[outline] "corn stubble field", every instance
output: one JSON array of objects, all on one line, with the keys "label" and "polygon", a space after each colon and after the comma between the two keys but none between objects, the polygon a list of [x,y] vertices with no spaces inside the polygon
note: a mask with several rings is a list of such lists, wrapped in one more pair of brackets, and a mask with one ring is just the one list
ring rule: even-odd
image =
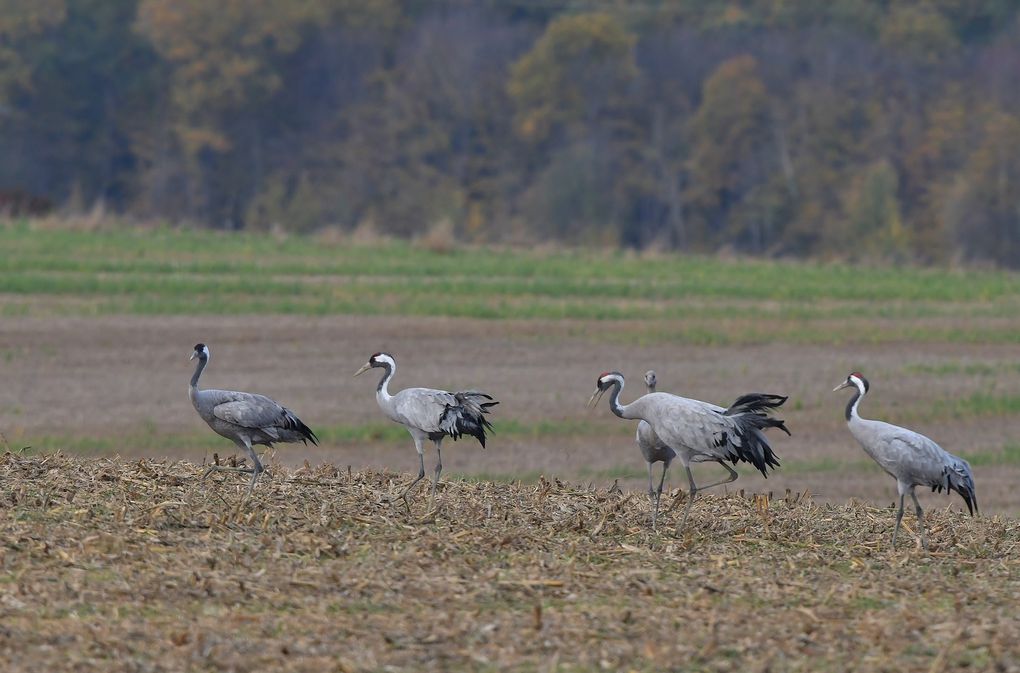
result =
[{"label": "corn stubble field", "polygon": [[930,512],[931,554],[912,551],[912,535],[895,554],[886,549],[892,512],[859,505],[819,506],[800,493],[769,501],[761,497],[707,496],[696,504],[688,534],[651,533],[645,497],[544,480],[534,485],[451,482],[441,489],[434,511],[419,497],[410,512],[383,501],[399,478],[391,473],[278,467],[243,506],[239,476],[220,484],[201,483],[201,470],[191,463],[6,455],[0,458],[3,518],[0,648],[7,670],[163,671],[168,670],[650,670],[1018,670],[1020,527],[1015,520],[989,516],[973,521],[943,508]]},{"label": "corn stubble field", "polygon": [[[548,250],[529,252],[155,229],[68,231],[61,221],[0,224],[0,569],[0,654],[4,670],[156,671],[341,670],[762,670],[1020,671],[1020,491],[1020,277],[1005,272],[917,270]],[[642,372],[657,369],[661,389],[721,403],[754,389],[791,395],[781,412],[794,434],[772,438],[783,465],[766,481],[742,465],[737,483],[699,496],[684,534],[675,533],[685,480],[675,467],[659,532],[650,531],[644,466],[633,442],[634,424],[583,407],[601,370],[617,369],[628,374],[625,402],[639,394]],[[890,550],[895,486],[854,444],[841,417],[846,396],[828,392],[852,369],[862,369],[873,385],[861,414],[914,427],[972,462],[983,516],[968,518],[958,497],[922,493],[932,551],[920,551],[913,514],[908,511],[897,550]],[[410,510],[389,501],[417,463],[407,432],[379,417],[373,382],[349,377],[377,349],[395,353],[400,367],[393,386],[475,387],[496,394],[495,432],[486,451],[469,442],[444,443],[444,477],[432,512],[423,488]],[[198,340],[211,344],[213,359],[203,385],[267,393],[296,411],[324,440],[319,448],[285,445],[269,453],[270,471],[245,503],[243,474],[199,479],[214,452],[229,460],[234,447],[208,431],[187,401],[188,353]],[[719,467],[698,466],[698,481],[722,477]]]}]

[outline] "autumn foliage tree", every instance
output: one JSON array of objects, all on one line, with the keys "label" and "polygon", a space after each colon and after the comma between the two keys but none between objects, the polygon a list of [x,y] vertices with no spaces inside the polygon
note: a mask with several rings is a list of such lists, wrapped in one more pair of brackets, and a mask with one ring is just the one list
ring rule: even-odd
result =
[{"label": "autumn foliage tree", "polygon": [[294,231],[369,226],[383,233],[412,238],[438,225],[458,239],[473,241],[555,241],[693,250],[942,263],[963,260],[1020,267],[1020,88],[1020,6],[1003,0],[831,0],[680,0],[668,3],[591,0],[551,4],[520,0],[432,3],[391,0],[73,0],[0,0],[0,191],[30,194],[70,210],[99,204],[129,216],[191,221],[214,227],[279,227]]}]

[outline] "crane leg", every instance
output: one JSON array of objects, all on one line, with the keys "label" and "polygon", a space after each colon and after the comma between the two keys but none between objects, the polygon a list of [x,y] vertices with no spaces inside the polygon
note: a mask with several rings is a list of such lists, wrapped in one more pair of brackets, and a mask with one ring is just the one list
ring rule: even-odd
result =
[{"label": "crane leg", "polygon": [[246,443],[247,450],[253,462],[252,477],[247,491],[246,498],[251,496],[255,485],[257,481],[265,469],[253,447],[248,443]]},{"label": "crane leg", "polygon": [[684,465],[689,483],[689,489],[688,501],[680,524],[677,530],[678,535],[681,533],[687,521],[693,502],[695,496],[699,489],[696,485],[689,465]]},{"label": "crane leg", "polygon": [[[663,469],[658,488],[654,496],[654,507],[652,521],[653,530],[656,530],[657,515],[662,491],[665,478],[669,467],[669,463],[663,460]],[[649,470],[651,473],[651,466],[649,463]]]},{"label": "crane leg", "polygon": [[900,501],[892,543],[893,548],[895,548],[898,532],[899,531],[904,512],[904,501],[905,493],[900,493]]},{"label": "crane leg", "polygon": [[647,462],[648,480],[648,494],[651,501],[655,499],[653,487],[653,465],[651,462]]},{"label": "crane leg", "polygon": [[244,449],[254,463],[252,468],[226,466],[220,465],[213,465],[209,467],[203,475],[202,480],[206,478],[213,472],[230,472],[249,473],[252,475],[245,498],[249,497],[253,491],[256,482],[265,469],[252,445],[247,441],[242,441],[238,440],[237,443],[239,447]]},{"label": "crane leg", "polygon": [[925,551],[928,551],[928,542],[924,527],[923,512],[913,488],[910,489],[910,494],[915,505],[922,545]]},{"label": "crane leg", "polygon": [[250,474],[254,472],[254,468],[239,467],[235,467],[220,465],[212,465],[203,473],[202,480],[206,479],[212,472],[233,472]]},{"label": "crane leg", "polygon": [[724,467],[729,473],[728,478],[706,485],[700,486],[697,490],[704,490],[712,487],[730,483],[736,480],[739,475],[731,466],[722,461],[718,461],[720,465]]},{"label": "crane leg", "polygon": [[442,471],[441,445],[441,441],[434,441],[437,454],[437,462],[435,466],[430,498],[430,510],[434,506],[435,496],[438,482]]},{"label": "crane leg", "polygon": [[404,490],[401,495],[401,497],[409,513],[410,511],[410,505],[407,496],[408,492],[423,479],[425,475],[424,460],[424,451],[421,440],[416,437],[414,439],[415,447],[418,453],[420,466],[418,475]]}]

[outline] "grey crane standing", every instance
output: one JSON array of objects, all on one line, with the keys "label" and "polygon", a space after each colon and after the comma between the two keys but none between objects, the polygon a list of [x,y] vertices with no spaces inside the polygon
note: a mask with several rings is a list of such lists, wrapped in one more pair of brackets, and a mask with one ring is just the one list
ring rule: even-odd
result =
[{"label": "grey crane standing", "polygon": [[261,444],[271,448],[273,442],[311,442],[317,446],[317,436],[293,412],[267,397],[252,393],[211,389],[207,390],[198,389],[199,379],[210,359],[210,351],[206,345],[199,343],[194,348],[191,359],[199,359],[190,383],[189,397],[201,418],[218,434],[231,440],[247,453],[254,463],[252,469],[214,465],[205,473],[204,478],[214,471],[230,471],[252,473],[247,495],[251,494],[257,480],[265,469],[252,446]]},{"label": "grey crane standing", "polygon": [[904,497],[909,493],[915,505],[922,544],[927,550],[928,544],[924,531],[923,511],[915,493],[917,485],[932,487],[932,491],[955,490],[961,495],[972,516],[979,511],[974,481],[970,466],[967,461],[947,452],[931,439],[914,431],[881,421],[863,419],[858,412],[858,406],[870,388],[868,381],[858,372],[852,372],[833,392],[852,386],[856,391],[847,404],[845,415],[851,433],[869,456],[897,481],[899,505],[892,543],[894,548],[904,512]]},{"label": "grey crane standing", "polygon": [[425,477],[424,458],[424,442],[427,438],[434,443],[437,453],[437,462],[435,466],[429,505],[434,501],[437,484],[442,471],[441,442],[447,435],[456,440],[465,434],[475,437],[484,449],[486,440],[486,431],[493,428],[485,416],[489,412],[489,408],[498,404],[490,395],[476,391],[451,392],[426,388],[407,388],[391,396],[388,386],[397,369],[395,359],[389,354],[380,352],[372,355],[367,362],[353,376],[357,376],[372,368],[382,368],[385,372],[377,387],[376,399],[384,414],[391,420],[404,426],[412,437],[419,459],[420,467],[418,476],[405,488],[401,495],[406,507],[410,510],[407,493]]},{"label": "grey crane standing", "polygon": [[[782,406],[787,397],[764,394],[750,394],[740,397],[727,409],[700,401],[658,392],[646,394],[628,405],[621,405],[618,399],[626,381],[620,372],[608,372],[598,376],[596,389],[589,400],[589,406],[595,406],[607,390],[612,390],[609,402],[611,410],[620,418],[646,421],[663,443],[675,449],[688,477],[690,492],[678,534],[685,525],[696,493],[701,490],[731,482],[739,476],[725,461],[750,463],[767,477],[768,469],[778,467],[779,463],[763,431],[773,426],[789,433],[783,421],[767,415],[767,411]],[[704,486],[697,486],[690,468],[690,462],[717,462],[729,472],[729,478]]]},{"label": "grey crane standing", "polygon": [[[672,461],[677,457],[677,452],[661,441],[647,421],[641,420],[638,424],[636,435],[636,442],[646,462],[648,471],[648,494],[654,506],[652,518],[653,531],[656,527],[658,509],[665,478]],[[653,369],[645,373],[644,378],[648,393],[656,393],[657,377]],[[657,489],[653,489],[653,465],[657,462],[663,462],[662,474]]]}]

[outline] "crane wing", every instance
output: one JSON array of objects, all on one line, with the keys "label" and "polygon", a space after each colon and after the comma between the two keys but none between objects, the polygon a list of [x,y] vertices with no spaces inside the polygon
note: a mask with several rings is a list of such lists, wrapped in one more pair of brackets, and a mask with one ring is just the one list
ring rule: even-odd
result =
[{"label": "crane wing", "polygon": [[701,447],[714,446],[720,439],[725,440],[721,435],[729,430],[729,424],[721,409],[689,399],[670,395],[673,400],[662,400],[657,406],[664,407],[651,424],[654,431],[668,445],[679,445],[698,451]]},{"label": "crane wing", "polygon": [[284,408],[269,398],[259,395],[243,393],[236,393],[232,399],[217,404],[212,410],[213,415],[222,420],[248,428],[261,428],[274,425],[283,412]]},{"label": "crane wing", "polygon": [[693,453],[692,462],[712,459],[750,462],[765,476],[769,467],[777,467],[779,463],[763,431],[770,427],[777,427],[788,432],[782,422],[761,412],[733,412],[696,400],[658,393],[645,396],[650,408],[644,417],[663,442],[672,447],[685,447]]},{"label": "crane wing", "polygon": [[[212,415],[219,419],[242,427],[260,431],[277,440],[288,441],[305,440],[317,444],[318,439],[312,430],[307,426],[290,410],[265,396],[251,393],[221,391],[225,400],[213,406]],[[286,437],[286,433],[296,433],[298,437]]]},{"label": "crane wing", "polygon": [[490,407],[499,403],[492,400],[491,396],[477,391],[462,391],[454,393],[435,389],[411,388],[402,391],[394,396],[394,410],[405,424],[429,433],[442,433],[456,439],[465,434],[476,437],[484,448],[485,445],[485,431],[492,427],[484,417]]},{"label": "crane wing", "polygon": [[901,430],[888,438],[887,448],[877,460],[885,469],[904,481],[931,486],[944,483],[944,471],[948,454],[936,443],[928,437],[906,429]]},{"label": "crane wing", "polygon": [[394,412],[401,417],[403,423],[429,433],[442,432],[440,422],[447,406],[457,404],[457,399],[453,394],[441,390],[422,388],[409,388],[401,391],[394,396]]}]

